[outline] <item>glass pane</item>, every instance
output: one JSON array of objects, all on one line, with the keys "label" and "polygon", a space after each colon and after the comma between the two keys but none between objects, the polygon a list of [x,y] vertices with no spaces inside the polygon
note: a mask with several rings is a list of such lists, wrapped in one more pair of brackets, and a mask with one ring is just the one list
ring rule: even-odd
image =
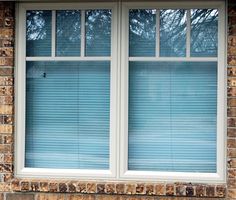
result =
[{"label": "glass pane", "polygon": [[27,19],[26,24],[26,56],[51,56],[51,11],[27,11],[26,16]]},{"label": "glass pane", "polygon": [[184,10],[161,10],[160,13],[160,56],[167,57],[172,57],[170,56],[177,57],[182,57],[186,55],[186,11]]},{"label": "glass pane", "polygon": [[217,56],[218,38],[218,11],[215,9],[193,9],[195,10],[191,10],[191,56],[196,57],[200,57]]},{"label": "glass pane", "polygon": [[85,55],[88,56],[110,56],[111,52],[111,19],[112,15],[111,10],[89,10],[85,12],[86,24],[86,44]]},{"label": "glass pane", "polygon": [[128,150],[128,170],[134,170],[160,171],[216,173],[216,127],[217,105],[217,62],[130,62],[129,71],[129,124],[128,129],[129,133]]},{"label": "glass pane", "polygon": [[109,169],[109,149],[110,89],[110,63],[105,61],[77,62],[72,61],[68,62],[27,62],[26,97],[26,155],[25,166],[35,168],[57,168],[80,169]]},{"label": "glass pane", "polygon": [[56,44],[56,55],[59,56],[80,56],[81,40],[81,16],[80,11],[76,10],[68,10],[66,11],[57,11],[56,18],[56,31],[57,35]]},{"label": "glass pane", "polygon": [[156,36],[156,10],[146,9],[137,9],[133,10],[130,10],[129,13],[129,56],[155,56]]}]

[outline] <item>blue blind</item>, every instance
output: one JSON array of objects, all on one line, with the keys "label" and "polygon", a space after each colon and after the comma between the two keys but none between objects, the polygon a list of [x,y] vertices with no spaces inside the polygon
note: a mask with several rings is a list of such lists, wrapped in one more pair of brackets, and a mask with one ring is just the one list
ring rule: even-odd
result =
[{"label": "blue blind", "polygon": [[194,9],[192,10],[191,11],[191,56],[196,57],[202,57],[217,56],[218,36],[218,10],[214,9]]},{"label": "blue blind", "polygon": [[27,11],[26,16],[26,56],[51,56],[51,21],[52,17],[51,11]]},{"label": "blue blind", "polygon": [[216,134],[217,96],[217,62],[136,62],[132,61],[129,66],[129,106],[128,145],[128,170],[135,170],[160,171],[187,172],[209,172],[216,173]]},{"label": "blue blind", "polygon": [[154,9],[131,9],[129,12],[129,56],[133,57],[138,56],[155,56],[156,36],[156,10]]},{"label": "blue blind", "polygon": [[56,41],[56,55],[59,56],[80,56],[81,40],[81,16],[80,11],[76,10],[64,10],[60,11],[56,11],[56,30],[57,34]]},{"label": "blue blind", "polygon": [[180,57],[186,56],[186,10],[171,10],[167,9],[169,10],[161,10],[160,13],[160,56],[167,57],[172,57],[170,56],[176,57]]},{"label": "blue blind", "polygon": [[26,97],[26,150],[25,167],[50,168],[87,169],[109,169],[109,154],[110,94],[110,64],[108,61],[74,62],[38,62],[27,62]]},{"label": "blue blind", "polygon": [[111,46],[111,19],[112,15],[111,10],[87,10],[85,13],[85,17],[86,23],[85,21],[86,27],[86,39],[85,44],[86,42],[85,55],[88,56],[110,56]]}]

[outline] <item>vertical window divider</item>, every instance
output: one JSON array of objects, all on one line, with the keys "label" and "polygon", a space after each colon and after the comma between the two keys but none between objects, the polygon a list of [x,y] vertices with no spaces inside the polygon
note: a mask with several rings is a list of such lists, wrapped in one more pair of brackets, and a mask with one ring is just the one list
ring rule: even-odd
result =
[{"label": "vertical window divider", "polygon": [[189,8],[187,11],[186,21],[187,25],[186,30],[186,57],[188,58],[190,57],[190,53],[191,39],[191,13]]},{"label": "vertical window divider", "polygon": [[52,33],[51,38],[52,42],[51,53],[51,57],[52,57],[54,58],[56,54],[55,52],[56,50],[56,10],[53,10],[52,13],[52,26],[51,35]]},{"label": "vertical window divider", "polygon": [[83,58],[85,55],[85,39],[86,41],[85,34],[85,10],[81,10],[81,57]]},{"label": "vertical window divider", "polygon": [[159,58],[160,56],[160,10],[158,9],[156,9],[156,57]]}]

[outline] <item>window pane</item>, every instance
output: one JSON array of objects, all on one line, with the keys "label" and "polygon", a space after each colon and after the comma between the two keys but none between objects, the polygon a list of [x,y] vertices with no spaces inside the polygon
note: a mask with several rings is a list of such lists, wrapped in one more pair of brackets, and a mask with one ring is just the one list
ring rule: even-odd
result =
[{"label": "window pane", "polygon": [[186,55],[186,11],[184,10],[161,10],[160,13],[160,56],[166,57],[170,56],[177,57],[182,57]]},{"label": "window pane", "polygon": [[156,36],[156,10],[144,9],[137,9],[133,10],[130,10],[129,13],[129,56],[155,56]]},{"label": "window pane", "polygon": [[110,103],[110,63],[105,61],[99,62],[92,61],[90,62],[71,62],[27,62],[27,71],[26,120],[26,167],[82,169],[109,169],[109,135]]},{"label": "window pane", "polygon": [[110,56],[111,46],[111,19],[112,13],[111,15],[111,10],[90,10],[86,12],[85,16],[86,20],[86,44],[85,55],[88,56]]},{"label": "window pane", "polygon": [[129,71],[129,114],[128,169],[133,170],[162,171],[185,172],[209,172],[216,173],[216,128],[217,102],[217,62],[130,62]]},{"label": "window pane", "polygon": [[191,56],[196,57],[198,57],[217,56],[218,33],[218,11],[215,9],[193,9],[195,10],[191,10]]},{"label": "window pane", "polygon": [[26,56],[50,56],[51,54],[51,11],[27,11],[26,16],[27,19],[26,24]]},{"label": "window pane", "polygon": [[56,47],[56,55],[59,56],[80,56],[81,40],[81,16],[80,11],[76,10],[68,10],[66,11],[57,11],[56,20],[56,30],[57,34]]}]

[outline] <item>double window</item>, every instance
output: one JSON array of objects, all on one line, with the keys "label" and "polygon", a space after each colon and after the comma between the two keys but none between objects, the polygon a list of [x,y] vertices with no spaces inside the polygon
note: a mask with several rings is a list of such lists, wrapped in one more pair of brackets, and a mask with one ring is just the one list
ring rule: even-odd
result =
[{"label": "double window", "polygon": [[120,180],[158,180],[197,181],[224,181],[224,134],[225,116],[224,81],[224,6],[221,2],[179,3],[142,3],[110,3],[52,4],[20,4],[19,6],[16,91],[17,102],[16,147],[16,174],[20,177],[68,177]]}]

